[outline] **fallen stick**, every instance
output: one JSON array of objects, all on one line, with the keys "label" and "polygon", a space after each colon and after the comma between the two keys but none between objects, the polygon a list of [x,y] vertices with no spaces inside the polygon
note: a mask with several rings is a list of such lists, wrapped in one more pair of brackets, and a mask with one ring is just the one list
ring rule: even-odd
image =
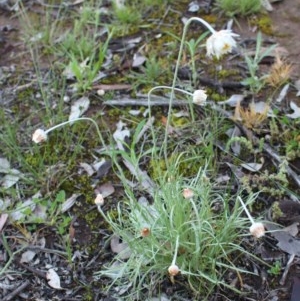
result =
[{"label": "fallen stick", "polygon": [[[169,99],[164,97],[157,97],[157,96],[153,99],[155,97],[150,97],[154,100],[149,101],[147,98],[141,99],[136,99],[126,98],[122,100],[109,100],[104,102],[104,104],[114,106],[165,106],[169,105]],[[284,162],[279,155],[265,142],[262,149],[280,165]],[[256,136],[240,123],[238,123],[232,120],[242,131],[251,141],[258,145],[259,140]],[[225,117],[230,118],[232,114],[223,109],[212,101],[207,102],[211,107],[211,108],[220,113]],[[298,174],[294,171],[292,169],[289,165],[286,165],[286,171],[289,176],[293,179],[300,189],[300,178]],[[174,100],[172,105],[176,106],[189,105],[188,101]],[[200,106],[199,108],[201,111],[202,109]]]},{"label": "fallen stick", "polygon": [[13,291],[7,295],[1,300],[3,301],[8,301],[12,300],[24,290],[30,283],[27,279],[22,285],[18,287]]},{"label": "fallen stick", "polygon": [[[169,100],[168,98],[160,97],[162,98],[155,97],[155,100],[151,100],[150,103],[147,98],[141,99],[126,98],[109,100],[102,102],[106,105],[115,106],[169,106]],[[174,100],[173,102],[173,106],[177,106],[188,105],[188,101],[180,100]]]}]

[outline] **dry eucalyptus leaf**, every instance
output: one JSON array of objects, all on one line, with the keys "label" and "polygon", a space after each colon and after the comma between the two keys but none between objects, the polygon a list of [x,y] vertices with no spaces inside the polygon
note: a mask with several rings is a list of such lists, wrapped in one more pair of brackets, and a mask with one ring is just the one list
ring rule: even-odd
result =
[{"label": "dry eucalyptus leaf", "polygon": [[113,137],[117,144],[119,150],[124,150],[124,147],[122,142],[124,142],[126,137],[130,137],[130,131],[127,129],[126,124],[125,124],[121,121],[120,120],[117,124],[117,128],[115,132],[113,133]]},{"label": "dry eucalyptus leaf", "polygon": [[296,237],[299,231],[298,228],[299,223],[297,222],[296,222],[282,229],[286,232],[294,237]]},{"label": "dry eucalyptus leaf", "polygon": [[294,119],[299,118],[300,116],[300,108],[292,101],[291,100],[290,105],[291,108],[294,112],[291,114],[286,114],[286,116],[291,118]]},{"label": "dry eucalyptus leaf", "polygon": [[252,172],[256,172],[260,170],[262,168],[263,164],[261,163],[244,163],[239,165],[243,166],[242,167]]},{"label": "dry eucalyptus leaf", "polygon": [[237,94],[232,95],[229,99],[228,99],[224,101],[220,102],[217,103],[219,104],[226,104],[232,107],[234,107],[239,103],[245,98],[245,95]]},{"label": "dry eucalyptus leaf", "polygon": [[74,194],[66,200],[62,205],[61,208],[61,212],[63,213],[69,210],[75,203],[77,199],[80,195],[81,194]]},{"label": "dry eucalyptus leaf", "polygon": [[36,254],[36,252],[29,250],[28,250],[23,253],[22,254],[20,261],[22,263],[28,263],[32,261]]},{"label": "dry eucalyptus leaf", "polygon": [[130,257],[131,253],[130,248],[129,250],[128,244],[124,242],[120,242],[120,238],[118,236],[114,235],[113,235],[111,239],[111,244],[110,242],[111,249],[113,252],[118,254],[121,260],[122,259],[127,259]]},{"label": "dry eucalyptus leaf", "polygon": [[296,301],[300,300],[300,278],[296,277],[294,277],[293,280],[293,286],[292,290],[291,297],[290,301]]},{"label": "dry eucalyptus leaf", "polygon": [[3,212],[0,216],[0,232],[1,232],[7,220],[8,216],[8,214],[4,213]]},{"label": "dry eucalyptus leaf", "polygon": [[0,173],[8,173],[10,170],[10,165],[9,161],[5,158],[0,158]]},{"label": "dry eucalyptus leaf", "polygon": [[[233,128],[231,128],[226,131],[226,135],[231,138],[235,137],[239,137],[241,136],[241,132],[239,128],[236,126]],[[230,144],[230,146],[231,148],[234,153],[234,154],[238,155],[240,154],[241,146],[240,142],[239,141],[235,141]]]},{"label": "dry eucalyptus leaf", "polygon": [[277,245],[282,251],[286,252],[291,255],[293,255],[300,256],[300,240],[296,239],[291,235],[275,224],[266,222],[264,224],[267,229],[274,238],[278,241]]},{"label": "dry eucalyptus leaf", "polygon": [[79,117],[85,112],[86,112],[89,107],[90,103],[90,100],[86,97],[81,97],[81,98],[74,102],[72,106],[71,107],[71,111],[69,117],[69,121],[73,120]]},{"label": "dry eucalyptus leaf", "polygon": [[60,278],[59,276],[54,269],[49,269],[46,274],[46,277],[48,281],[49,286],[55,289],[62,289],[60,285]]},{"label": "dry eucalyptus leaf", "polygon": [[138,52],[134,54],[133,58],[132,67],[138,67],[144,64],[147,59],[145,59],[147,58],[140,53]]},{"label": "dry eucalyptus leaf", "polygon": [[177,118],[185,117],[189,117],[189,113],[186,111],[181,110],[181,111],[174,113],[173,112],[173,116],[175,116]]},{"label": "dry eucalyptus leaf", "polygon": [[270,2],[268,1],[270,0],[261,0],[261,5],[268,11],[273,11],[273,8]]},{"label": "dry eucalyptus leaf", "polygon": [[16,209],[10,214],[10,218],[12,221],[16,221],[20,220],[24,218],[28,215],[28,208],[32,214],[36,207],[36,203],[31,199],[29,199],[21,203],[18,204]]},{"label": "dry eucalyptus leaf", "polygon": [[95,171],[91,165],[87,163],[83,162],[81,162],[79,163],[80,167],[84,169],[88,175],[88,176],[92,176],[95,172]]},{"label": "dry eucalyptus leaf", "polygon": [[137,116],[141,114],[141,110],[130,110],[129,113],[130,114],[133,116]]},{"label": "dry eucalyptus leaf", "polygon": [[294,84],[295,84],[295,88],[297,89],[297,93],[296,96],[300,96],[300,79],[296,80]]},{"label": "dry eucalyptus leaf", "polygon": [[102,185],[95,190],[97,192],[95,193],[99,193],[102,194],[103,198],[107,197],[115,192],[115,190],[114,186],[110,183],[109,182]]},{"label": "dry eucalyptus leaf", "polygon": [[271,110],[269,105],[266,103],[262,101],[258,102],[256,102],[252,103],[254,109],[256,113],[263,114],[267,111],[268,111],[268,116],[272,116],[274,115],[272,110]]},{"label": "dry eucalyptus leaf", "polygon": [[282,89],[279,94],[276,100],[277,103],[281,103],[284,98],[286,97],[290,84],[286,84]]},{"label": "dry eucalyptus leaf", "polygon": [[15,169],[11,169],[9,172],[11,173],[5,175],[2,180],[2,187],[6,188],[7,189],[11,187],[16,184],[19,180],[21,175],[21,172]]}]

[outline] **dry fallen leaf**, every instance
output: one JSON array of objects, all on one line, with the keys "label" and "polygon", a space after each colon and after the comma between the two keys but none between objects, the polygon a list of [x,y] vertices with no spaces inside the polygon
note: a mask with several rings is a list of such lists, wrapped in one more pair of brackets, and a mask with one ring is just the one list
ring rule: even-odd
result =
[{"label": "dry fallen leaf", "polygon": [[69,121],[73,120],[79,117],[85,112],[86,112],[89,107],[90,103],[90,100],[86,97],[81,97],[81,98],[74,102],[71,108],[71,111],[69,117]]},{"label": "dry fallen leaf", "polygon": [[11,187],[16,184],[19,180],[21,175],[21,172],[15,169],[10,169],[8,174],[7,174],[3,177],[1,183],[2,181],[2,187],[6,188],[7,189]]},{"label": "dry fallen leaf", "polygon": [[89,175],[87,176],[92,176],[95,172],[95,171],[91,165],[87,163],[83,162],[80,162],[79,164],[81,168],[85,169],[83,170]]},{"label": "dry fallen leaf", "polygon": [[[226,131],[226,135],[231,138],[235,137],[239,137],[241,136],[241,132],[239,128],[236,126],[233,128],[231,128]],[[231,143],[230,146],[235,155],[239,155],[241,150],[241,144],[238,140]]]},{"label": "dry fallen leaf", "polygon": [[134,67],[135,68],[140,66],[144,64],[147,59],[145,59],[147,58],[140,53],[138,52],[134,54],[133,58],[132,67]]},{"label": "dry fallen leaf", "polygon": [[291,108],[294,112],[291,114],[286,114],[286,116],[291,118],[294,119],[299,118],[300,116],[300,108],[292,101],[291,100],[290,105]]},{"label": "dry fallen leaf", "polygon": [[48,281],[49,286],[50,286],[55,289],[62,289],[60,285],[60,278],[59,276],[54,269],[49,269],[46,274],[46,277]]},{"label": "dry fallen leaf", "polygon": [[275,224],[270,222],[271,223],[265,222],[265,226],[272,236],[278,241],[277,246],[283,251],[289,253],[287,254],[293,255],[300,256],[300,241],[291,235]]},{"label": "dry fallen leaf", "polygon": [[256,172],[260,170],[262,168],[263,164],[261,163],[244,163],[239,165],[243,166],[242,167],[252,172]]},{"label": "dry fallen leaf", "polygon": [[61,212],[63,213],[67,211],[74,205],[76,200],[80,195],[81,194],[74,194],[70,197],[62,204],[61,208]]},{"label": "dry fallen leaf", "polygon": [[0,232],[1,232],[7,220],[8,216],[8,214],[4,213],[3,212],[0,216]]},{"label": "dry fallen leaf", "polygon": [[239,103],[245,98],[245,95],[239,94],[235,94],[233,95],[228,99],[224,101],[218,102],[218,104],[226,104],[232,107],[234,107]]},{"label": "dry fallen leaf", "polygon": [[126,137],[130,137],[130,132],[126,126],[127,125],[122,122],[123,121],[119,121],[117,124],[117,128],[115,132],[113,133],[113,137],[117,144],[118,148],[118,149],[123,150],[125,149],[123,143],[124,142],[125,142]]},{"label": "dry fallen leaf", "polygon": [[10,165],[9,161],[5,158],[0,158],[0,173],[8,173],[10,169]]},{"label": "dry fallen leaf", "polygon": [[22,254],[20,261],[22,263],[30,263],[28,262],[32,261],[36,254],[36,252],[29,250],[28,250],[23,253]]},{"label": "dry fallen leaf", "polygon": [[131,253],[131,252],[127,243],[123,242],[120,242],[120,238],[118,236],[114,235],[111,238],[111,244],[110,242],[111,249],[113,252],[118,254],[121,260],[122,259],[127,259],[130,257]]},{"label": "dry fallen leaf", "polygon": [[101,186],[96,188],[95,191],[96,194],[100,194],[105,198],[114,193],[115,191],[115,190],[114,186],[110,183],[109,182],[102,185]]}]

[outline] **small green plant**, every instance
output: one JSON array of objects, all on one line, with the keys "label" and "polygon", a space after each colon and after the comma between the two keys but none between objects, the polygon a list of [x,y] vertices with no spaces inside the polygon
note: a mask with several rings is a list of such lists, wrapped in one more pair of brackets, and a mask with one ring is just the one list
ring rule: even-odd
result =
[{"label": "small green plant", "polygon": [[135,80],[133,84],[136,88],[142,85],[150,86],[154,86],[161,82],[161,78],[167,71],[162,65],[162,60],[156,58],[156,57],[152,56],[146,61],[145,66],[141,66],[140,69],[141,73],[139,72],[132,71],[129,77]]},{"label": "small green plant", "polygon": [[273,45],[266,49],[267,50],[262,50],[262,37],[261,32],[258,32],[257,37],[255,54],[253,58],[247,55],[245,55],[245,59],[250,75],[248,78],[244,79],[241,83],[246,86],[248,86],[251,92],[253,93],[257,93],[265,86],[266,82],[265,83],[266,76],[259,77],[258,73],[259,69],[259,65],[262,60],[271,53],[271,52],[276,46],[277,45]]},{"label": "small green plant", "polygon": [[232,0],[217,0],[216,4],[218,8],[219,8],[224,11],[227,15],[231,17],[237,15],[245,16],[257,13],[261,11],[262,7],[261,0],[238,0],[240,1]]},{"label": "small green plant", "polygon": [[141,19],[141,15],[139,11],[139,10],[136,9],[136,6],[129,6],[124,4],[120,4],[121,1],[115,0],[113,3],[114,15],[117,21],[124,25],[134,25],[139,23]]},{"label": "small green plant", "polygon": [[[205,168],[201,169],[195,177],[188,179],[183,178],[177,173],[178,169],[176,164],[170,167],[158,181],[156,190],[153,196],[153,203],[136,198],[128,186],[126,190],[127,200],[118,205],[118,217],[101,213],[112,227],[114,233],[128,245],[115,259],[113,264],[100,271],[96,275],[101,277],[114,275],[113,282],[122,283],[128,281],[133,284],[133,291],[141,298],[140,292],[145,282],[150,283],[150,278],[154,287],[160,283],[168,276],[168,267],[171,281],[176,281],[177,274],[181,274],[197,298],[207,298],[215,286],[221,286],[236,290],[226,282],[223,278],[229,270],[235,273],[249,273],[238,266],[236,259],[248,252],[240,246],[241,238],[250,221],[242,216],[243,208],[239,207],[239,202],[226,193],[221,194],[212,189],[212,181],[207,177],[208,172]],[[213,203],[218,203],[222,209],[218,211],[213,210]],[[130,254],[128,259],[124,260],[124,254]],[[177,273],[174,272],[175,265],[178,269]],[[177,164],[181,163],[179,158]]]},{"label": "small green plant", "polygon": [[278,260],[274,262],[270,269],[268,269],[268,272],[269,274],[277,276],[280,275],[282,267],[282,263]]},{"label": "small green plant", "polygon": [[190,39],[190,40],[185,42],[186,45],[190,53],[191,60],[192,74],[192,81],[194,86],[196,86],[198,74],[196,67],[196,63],[197,51],[199,47],[200,43],[202,43],[206,36],[207,36],[208,32],[205,32],[196,39]]}]

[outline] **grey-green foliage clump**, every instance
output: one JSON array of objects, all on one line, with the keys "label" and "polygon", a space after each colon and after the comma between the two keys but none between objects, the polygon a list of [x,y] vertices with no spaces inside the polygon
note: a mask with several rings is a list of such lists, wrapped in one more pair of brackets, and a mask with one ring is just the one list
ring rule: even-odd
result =
[{"label": "grey-green foliage clump", "polygon": [[[108,277],[113,279],[112,284],[124,285],[131,282],[134,294],[139,298],[148,297],[140,295],[144,286],[152,282],[153,287],[148,287],[148,291],[152,291],[164,280],[176,281],[179,279],[194,292],[195,297],[207,298],[216,286],[226,287],[233,290],[237,290],[223,279],[229,269],[232,273],[248,273],[241,268],[235,258],[246,252],[240,245],[242,238],[249,226],[249,220],[242,216],[242,209],[235,197],[230,194],[215,192],[212,184],[203,168],[193,179],[183,179],[171,172],[159,181],[157,190],[153,195],[153,202],[148,202],[144,197],[137,200],[130,188],[126,189],[127,195],[127,202],[120,203],[117,214],[108,215],[101,211],[104,217],[112,227],[114,232],[128,247],[118,254],[112,264],[95,275],[98,277]],[[174,277],[168,274],[168,268],[174,265],[178,266],[180,273]]]},{"label": "grey-green foliage clump", "polygon": [[228,15],[230,16],[239,15],[244,16],[260,12],[262,8],[261,1],[262,0],[217,0],[217,6],[222,10]]}]

